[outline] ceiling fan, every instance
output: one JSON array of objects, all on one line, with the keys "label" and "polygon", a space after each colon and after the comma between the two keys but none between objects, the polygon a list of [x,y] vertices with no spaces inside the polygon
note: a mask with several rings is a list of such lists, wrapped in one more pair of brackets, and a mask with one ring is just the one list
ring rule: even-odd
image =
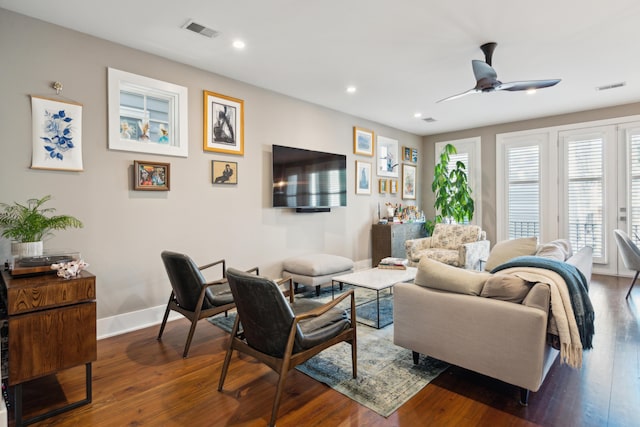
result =
[{"label": "ceiling fan", "polygon": [[474,75],[476,79],[476,86],[468,91],[442,99],[436,102],[449,101],[470,94],[482,92],[490,92],[503,90],[512,91],[534,90],[554,86],[562,80],[560,79],[538,80],[518,81],[503,83],[497,79],[497,73],[492,67],[492,55],[498,43],[490,42],[479,46],[485,55],[485,61],[477,60],[472,60],[472,64]]}]

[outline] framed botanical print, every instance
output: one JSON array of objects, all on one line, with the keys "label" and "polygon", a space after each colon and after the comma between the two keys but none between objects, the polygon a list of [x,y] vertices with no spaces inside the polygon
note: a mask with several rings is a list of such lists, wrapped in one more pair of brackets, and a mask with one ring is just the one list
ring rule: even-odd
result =
[{"label": "framed botanical print", "polygon": [[357,127],[353,127],[353,134],[354,154],[358,154],[362,155],[373,156],[374,146],[374,132],[369,130]]},{"label": "framed botanical print", "polygon": [[377,136],[377,175],[397,178],[399,175],[399,164],[398,141],[393,139],[382,136]]},{"label": "framed botanical print", "polygon": [[243,100],[204,90],[204,150],[209,151],[240,155],[244,155],[244,102]]},{"label": "framed botanical print", "polygon": [[398,181],[393,179],[389,180],[389,190],[390,194],[396,194],[398,191]]},{"label": "framed botanical print", "polygon": [[389,180],[385,179],[379,179],[379,193],[383,194],[388,192],[388,184]]},{"label": "framed botanical print", "polygon": [[416,166],[407,164],[402,164],[402,199],[416,199]]},{"label": "framed botanical print", "polygon": [[356,161],[356,194],[371,194],[371,163],[368,162]]}]

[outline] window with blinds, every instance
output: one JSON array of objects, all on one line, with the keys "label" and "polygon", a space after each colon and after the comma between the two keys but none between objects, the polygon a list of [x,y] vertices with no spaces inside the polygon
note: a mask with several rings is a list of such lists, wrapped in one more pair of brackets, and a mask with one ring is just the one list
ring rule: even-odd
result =
[{"label": "window with blinds", "polygon": [[538,144],[528,146],[516,146],[508,147],[506,155],[508,182],[507,195],[508,235],[509,239],[532,236],[539,237],[540,233],[540,148]]},{"label": "window with blinds", "polygon": [[586,246],[592,246],[594,258],[603,257],[604,227],[604,136],[593,136],[587,137],[570,137],[566,140],[567,170],[567,213],[569,238],[575,252]]},{"label": "window with blinds", "polygon": [[628,133],[629,161],[629,190],[630,194],[629,199],[630,205],[628,208],[628,217],[630,221],[630,236],[636,244],[640,244],[640,130]]}]

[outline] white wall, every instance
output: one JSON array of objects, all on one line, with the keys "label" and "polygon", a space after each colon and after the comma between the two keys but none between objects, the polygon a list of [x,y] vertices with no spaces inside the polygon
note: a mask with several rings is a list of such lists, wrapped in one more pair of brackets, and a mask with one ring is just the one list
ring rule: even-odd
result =
[{"label": "white wall", "polygon": [[[398,140],[400,145],[422,148],[420,137],[255,87],[243,83],[0,9],[0,130],[0,202],[20,201],[49,194],[55,197],[50,206],[83,220],[85,229],[61,231],[44,245],[50,248],[72,248],[80,251],[97,278],[97,289],[99,337],[157,321],[171,290],[159,254],[165,248],[190,254],[198,264],[225,257],[229,266],[244,268],[258,265],[264,275],[279,276],[283,258],[303,253],[324,252],[345,256],[362,263],[370,262],[370,228],[379,203],[402,201],[377,193],[377,181],[372,196],[355,195],[355,159],[374,162],[372,158],[353,155],[352,127],[357,125]],[[188,87],[189,131],[189,158],[182,158],[113,151],[107,149],[107,66]],[[271,143],[346,154],[348,169],[348,208],[334,208],[331,213],[305,214],[271,208]],[[63,82],[63,96],[83,104],[83,172],[31,170],[31,114],[29,94],[54,96],[53,81]],[[238,98],[245,101],[245,153],[242,157],[202,151],[203,113],[203,93],[204,89]],[[131,191],[133,160],[153,160],[171,163],[171,190],[167,192]],[[238,161],[238,186],[213,186],[210,175],[212,159]],[[0,260],[9,258],[9,241],[0,238]]]}]

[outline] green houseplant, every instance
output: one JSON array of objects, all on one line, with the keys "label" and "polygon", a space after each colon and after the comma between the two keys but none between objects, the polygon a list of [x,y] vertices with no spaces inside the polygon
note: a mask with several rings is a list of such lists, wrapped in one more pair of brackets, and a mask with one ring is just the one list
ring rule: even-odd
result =
[{"label": "green houseplant", "polygon": [[[0,203],[0,227],[2,231],[2,237],[12,240],[12,254],[17,255],[33,256],[42,255],[42,240],[54,230],[63,230],[69,228],[81,228],[83,225],[81,221],[69,215],[53,215],[55,208],[47,208],[42,206],[52,198],[48,195],[39,199],[33,198],[22,204],[16,202],[12,204]],[[15,244],[35,244],[24,247]]]},{"label": "green houseplant", "polygon": [[457,154],[457,149],[451,144],[446,144],[441,153],[439,161],[435,166],[432,187],[435,197],[434,207],[436,208],[437,214],[433,221],[428,221],[425,225],[430,235],[436,223],[445,222],[452,222],[463,223],[472,219],[474,212],[474,202],[471,196],[471,189],[468,182],[468,177],[466,173],[466,168],[463,162],[459,161],[450,169],[449,166],[452,154]]}]

